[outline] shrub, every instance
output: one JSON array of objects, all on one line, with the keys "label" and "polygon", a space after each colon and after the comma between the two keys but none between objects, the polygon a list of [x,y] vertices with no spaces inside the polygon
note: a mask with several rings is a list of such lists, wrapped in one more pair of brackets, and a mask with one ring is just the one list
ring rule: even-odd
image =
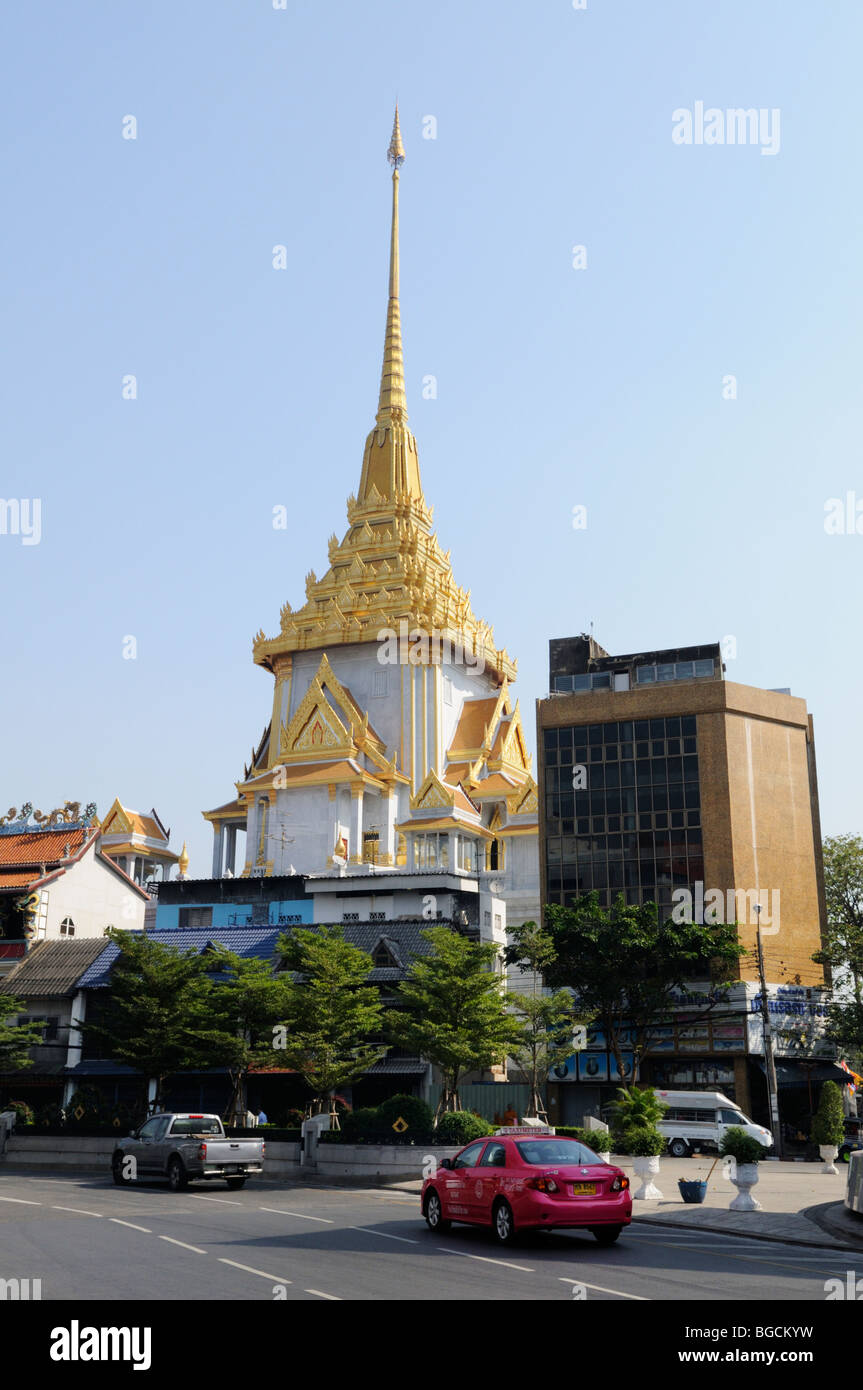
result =
[{"label": "shrub", "polygon": [[34,1121],[34,1113],[30,1105],[25,1102],[19,1101],[11,1100],[0,1108],[1,1109],[14,1111],[17,1116],[17,1126],[33,1125]]},{"label": "shrub", "polygon": [[579,1127],[561,1126],[556,1126],[556,1134],[575,1139],[596,1153],[613,1151],[614,1147],[613,1137],[610,1132],[590,1130]]},{"label": "shrub", "polygon": [[488,1121],[472,1112],[459,1111],[457,1112],[447,1112],[441,1116],[436,1129],[436,1137],[440,1143],[461,1145],[493,1133],[493,1128]]},{"label": "shrub", "polygon": [[353,1142],[375,1135],[380,1127],[378,1120],[378,1111],[373,1108],[360,1108],[347,1113],[340,1117],[341,1128],[339,1132],[345,1142]]},{"label": "shrub", "polygon": [[634,1157],[659,1156],[664,1152],[667,1140],[655,1126],[628,1124],[615,1132],[613,1146],[616,1152]]},{"label": "shrub", "polygon": [[433,1129],[433,1113],[429,1105],[419,1097],[404,1094],[390,1097],[377,1107],[378,1127],[382,1130],[389,1130],[400,1117],[407,1123],[408,1129],[402,1132],[418,1131],[425,1133]]},{"label": "shrub", "polygon": [[812,1136],[814,1143],[820,1146],[838,1147],[844,1141],[844,1113],[840,1089],[836,1082],[828,1081],[822,1085],[818,1108],[813,1125]]},{"label": "shrub", "polygon": [[756,1163],[763,1157],[764,1149],[760,1142],[752,1136],[746,1134],[740,1126],[729,1126],[724,1132],[720,1147],[720,1155],[733,1157],[738,1164],[751,1164]]}]

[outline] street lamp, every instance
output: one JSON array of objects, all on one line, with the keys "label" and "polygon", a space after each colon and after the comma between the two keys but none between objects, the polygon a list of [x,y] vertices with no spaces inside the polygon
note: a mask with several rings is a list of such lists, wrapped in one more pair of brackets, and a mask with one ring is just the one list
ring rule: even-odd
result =
[{"label": "street lamp", "polygon": [[760,919],[762,908],[761,904],[754,904],[757,924],[757,962],[761,995],[762,1028],[771,1128],[774,1140],[774,1151],[778,1159],[782,1157],[782,1138],[772,1032],[768,1003]]}]

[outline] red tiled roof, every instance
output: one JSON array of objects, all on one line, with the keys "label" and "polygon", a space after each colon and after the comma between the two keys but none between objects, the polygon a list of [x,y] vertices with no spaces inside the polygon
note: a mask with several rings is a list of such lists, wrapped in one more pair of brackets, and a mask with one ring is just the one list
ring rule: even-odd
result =
[{"label": "red tiled roof", "polygon": [[[60,828],[56,830],[29,832],[6,836],[0,835],[0,866],[54,864],[60,864],[80,851],[93,831],[82,828]],[[68,843],[69,855],[65,855],[65,848]]]}]

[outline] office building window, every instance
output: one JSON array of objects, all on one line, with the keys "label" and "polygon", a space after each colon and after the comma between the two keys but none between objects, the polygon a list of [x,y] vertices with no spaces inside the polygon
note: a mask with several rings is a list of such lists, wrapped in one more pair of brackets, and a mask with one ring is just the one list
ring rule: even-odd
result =
[{"label": "office building window", "polygon": [[608,907],[619,892],[631,903],[655,901],[670,909],[672,892],[679,887],[691,888],[703,875],[703,860],[696,720],[692,715],[546,729],[542,740],[546,823],[546,889],[548,902],[566,904],[591,891],[598,892],[602,906]]}]

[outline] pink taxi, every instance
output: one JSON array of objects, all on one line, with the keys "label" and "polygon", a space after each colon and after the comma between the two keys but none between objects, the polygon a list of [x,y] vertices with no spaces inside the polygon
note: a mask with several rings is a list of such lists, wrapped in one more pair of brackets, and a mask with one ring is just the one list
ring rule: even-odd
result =
[{"label": "pink taxi", "polygon": [[421,1198],[422,1212],[431,1231],[446,1232],[453,1221],[491,1227],[499,1243],[509,1245],[519,1232],[530,1229],[587,1228],[603,1246],[614,1242],[631,1219],[632,1203],[629,1180],[621,1169],[608,1164],[574,1138],[556,1135],[551,1129],[509,1127],[497,1130],[493,1136],[472,1142],[451,1159],[443,1159],[435,1175],[424,1180]]}]

